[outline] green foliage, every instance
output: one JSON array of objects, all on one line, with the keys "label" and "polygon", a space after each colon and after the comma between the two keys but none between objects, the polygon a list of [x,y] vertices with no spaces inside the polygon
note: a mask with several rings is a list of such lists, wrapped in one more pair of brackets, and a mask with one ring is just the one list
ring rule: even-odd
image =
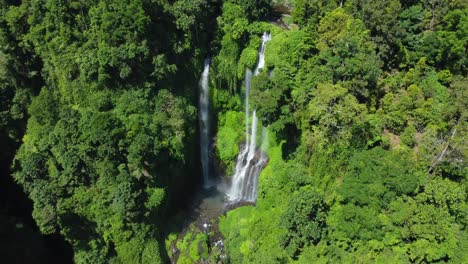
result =
[{"label": "green foliage", "polygon": [[[239,67],[242,69],[248,68],[253,69],[255,66],[257,61],[258,51],[257,49],[248,47],[242,51],[241,56],[239,60]],[[243,72],[242,70],[238,70],[238,72],[243,74]]]},{"label": "green foliage", "polygon": [[263,125],[267,126],[273,122],[279,119],[281,114],[281,100],[284,100],[283,95],[283,91],[284,87],[275,87],[275,83],[271,81],[266,72],[263,72],[258,76],[253,77],[251,85],[252,85],[252,90],[250,98],[252,107],[257,110],[258,115],[262,117],[262,121]]},{"label": "green foliage", "polygon": [[351,203],[362,207],[367,206],[376,209],[384,208],[396,197],[404,194],[409,195],[415,192],[419,184],[421,176],[417,174],[409,154],[404,152],[392,153],[388,153],[379,147],[374,149],[360,153],[354,155],[349,163],[349,172],[343,180],[340,192],[345,203]]},{"label": "green foliage", "polygon": [[214,108],[216,112],[221,113],[232,110],[240,110],[240,98],[238,97],[234,97],[226,90],[218,89],[214,88],[213,91],[212,101],[213,107]]},{"label": "green foliage", "polygon": [[[415,68],[409,70],[403,78],[403,87],[395,92],[389,92],[381,100],[382,105],[381,110],[384,114],[383,119],[386,127],[395,132],[400,133],[404,131],[406,127],[414,126],[418,132],[422,132],[424,128],[430,125],[436,126],[442,128],[446,126],[446,118],[451,115],[451,111],[445,107],[449,95],[447,89],[441,83],[438,76],[445,77],[436,73],[432,67],[427,66],[426,61],[423,57]],[[405,85],[409,85],[406,89],[402,89]],[[397,80],[403,77],[396,76]],[[445,114],[441,112],[444,108]]]},{"label": "green foliage", "polygon": [[231,2],[236,4],[242,7],[245,11],[249,20],[260,20],[268,18],[271,12],[271,8],[272,2],[271,0],[258,0],[254,1],[244,0],[228,0],[228,2]]},{"label": "green foliage", "polygon": [[415,192],[421,180],[421,176],[416,173],[412,165],[410,155],[403,153],[388,153],[381,148],[376,148],[369,151],[362,152],[354,155],[350,161],[347,175],[344,177],[343,182],[338,191],[341,195],[342,203],[334,207],[332,215],[329,219],[329,224],[336,230],[335,235],[337,240],[348,241],[359,240],[368,241],[375,239],[382,239],[384,235],[382,228],[383,224],[378,216],[380,212],[388,208],[389,204],[399,196],[404,195],[410,195]]},{"label": "green foliage", "polygon": [[236,210],[228,212],[226,217],[221,217],[219,226],[220,230],[225,236],[227,241],[226,248],[230,257],[234,263],[241,263],[244,258],[248,255],[252,244],[250,240],[243,240],[249,238],[244,235],[248,233],[249,220],[247,216],[253,211],[253,207],[242,207]]},{"label": "green foliage", "polygon": [[463,53],[463,47],[468,42],[468,38],[466,33],[468,30],[468,11],[466,8],[461,10],[459,9],[448,12],[446,16],[443,19],[443,30],[436,32],[441,47],[436,58],[437,59],[439,68],[449,68],[452,72],[466,74],[466,67],[467,61],[466,54]]},{"label": "green foliage", "polygon": [[412,126],[408,126],[403,132],[401,135],[401,139],[404,144],[410,147],[413,147],[415,144],[416,129]]},{"label": "green foliage", "polygon": [[388,220],[394,225],[399,227],[404,231],[393,234],[396,241],[412,241],[403,246],[406,250],[408,257],[411,262],[435,262],[445,258],[452,258],[456,255],[455,251],[457,242],[456,236],[461,233],[460,227],[451,220],[449,212],[442,207],[436,206],[431,202],[420,199],[426,195],[423,193],[414,200],[410,198],[396,200],[391,206]]},{"label": "green foliage", "polygon": [[261,36],[264,31],[268,31],[271,26],[265,23],[255,23],[249,24],[249,19],[256,16],[267,16],[270,10],[269,0],[252,1],[236,0],[231,0],[223,3],[221,16],[217,18],[218,24],[222,33],[215,41],[219,43],[220,51],[213,60],[214,78],[218,87],[223,87],[228,89],[232,92],[238,88],[238,80],[242,79],[245,71],[245,67],[253,68],[257,60],[257,49],[261,43],[260,39],[249,37],[255,35]]},{"label": "green foliage", "polygon": [[177,234],[175,233],[170,233],[167,237],[165,241],[165,247],[166,251],[168,254],[170,258],[174,258],[173,253],[171,250],[172,245],[177,239]]},{"label": "green foliage", "polygon": [[296,0],[292,14],[293,20],[301,26],[312,25],[316,25],[325,14],[326,13],[338,7],[338,2],[336,1],[309,0]]},{"label": "green foliage", "polygon": [[240,80],[244,76],[246,67],[247,68],[252,69],[254,69],[257,63],[258,54],[258,50],[261,44],[261,40],[259,38],[255,38],[250,41],[250,42],[248,46],[243,50],[240,56],[238,63],[238,67],[237,71],[238,73],[238,77]]},{"label": "green foliage", "polygon": [[145,191],[148,193],[148,200],[145,204],[145,207],[149,209],[156,209],[161,206],[163,200],[165,195],[164,190],[165,189],[155,188],[149,188]]},{"label": "green foliage", "polygon": [[223,13],[221,17],[218,17],[218,23],[223,33],[222,37],[218,40],[220,43],[221,49],[213,61],[215,72],[215,78],[217,81],[217,86],[221,86],[226,83],[227,88],[234,91],[237,87],[237,80],[238,76],[237,71],[238,67],[237,62],[242,50],[242,43],[245,39],[247,31],[248,23],[245,12],[241,6],[233,4],[229,2],[225,2],[222,7]]},{"label": "green foliage", "polygon": [[380,58],[385,60],[387,63],[384,67],[388,68],[397,65],[396,62],[400,59],[396,56],[399,50],[398,49],[398,39],[401,29],[399,24],[398,17],[401,11],[401,6],[400,1],[395,0],[391,1],[375,1],[366,0],[362,1],[346,1],[345,7],[355,18],[359,18],[366,26],[370,30],[370,34],[373,41],[377,46],[376,51]]},{"label": "green foliage", "polygon": [[288,231],[285,236],[280,239],[281,244],[292,257],[297,256],[300,251],[306,246],[310,244],[317,244],[325,234],[325,222],[327,213],[327,209],[322,196],[308,186],[307,186],[294,193],[288,204],[288,208],[282,216],[280,221]]},{"label": "green foliage", "polygon": [[142,253],[141,262],[143,264],[159,263],[163,263],[163,262],[159,253],[159,246],[157,241],[153,239],[154,240],[144,241],[145,245],[144,249]]},{"label": "green foliage", "polygon": [[381,62],[375,52],[376,47],[374,43],[370,40],[369,33],[362,22],[345,13],[343,9],[339,8],[327,14],[320,22],[318,30],[319,36],[319,41],[316,47],[320,50],[319,59],[322,65],[324,65],[331,75],[334,83],[342,82],[357,98],[369,98],[371,95],[379,93],[375,90],[380,70]]},{"label": "green foliage", "polygon": [[[255,207],[242,207],[229,212],[220,221],[220,229],[226,239],[225,243],[230,262],[236,263],[389,263],[434,263],[444,261],[457,263],[465,254],[457,251],[465,242],[463,226],[467,217],[461,210],[467,205],[461,190],[466,190],[464,163],[465,156],[458,129],[465,131],[463,80],[455,76],[465,71],[460,62],[467,58],[446,46],[461,47],[464,37],[461,33],[466,16],[455,2],[441,8],[441,2],[401,3],[397,1],[296,1],[292,16],[299,26],[284,30],[275,27],[271,29],[272,39],[267,45],[264,72],[253,78],[250,102],[264,124],[268,124],[275,138],[268,152],[269,162],[260,175],[259,196]],[[237,72],[238,77],[242,76],[243,65],[253,64],[254,49],[246,48],[237,60],[242,65]],[[454,195],[447,195],[452,202],[440,201],[446,186],[451,186]],[[257,36],[247,36],[244,43],[252,43]],[[449,63],[442,54],[454,57]],[[448,203],[457,205],[455,210],[449,209]],[[427,169],[436,162],[435,171]],[[433,220],[434,227],[425,226]],[[220,115],[230,112],[228,107]],[[300,142],[291,149],[293,142]]]},{"label": "green foliage", "polygon": [[[295,172],[293,179],[300,180],[302,170],[296,166],[288,166],[282,161],[281,154],[281,148],[275,141],[275,137],[272,132],[269,136],[271,140],[269,145],[276,146],[268,150],[269,164],[262,172],[259,179],[259,198],[256,207],[247,206],[238,208],[232,211],[227,212],[227,215],[220,218],[219,227],[225,238],[225,246],[230,260],[234,263],[258,262],[263,263],[269,263],[287,260],[287,254],[282,250],[278,240],[284,233],[285,229],[280,227],[279,218],[286,209],[284,202],[288,200],[289,195],[295,186],[295,182],[289,180],[289,176],[288,172]],[[278,186],[283,186],[287,188],[287,192]]]},{"label": "green foliage", "polygon": [[316,90],[312,93],[313,99],[309,102],[307,119],[304,123],[309,127],[317,134],[329,140],[339,140],[339,142],[346,142],[351,139],[354,132],[362,129],[365,125],[364,113],[365,111],[365,105],[359,104],[355,97],[347,92],[347,90],[339,85],[323,84],[319,84]]},{"label": "green foliage", "polygon": [[[141,255],[145,248],[140,246],[146,239],[139,234],[153,225],[139,224],[141,220],[154,215],[163,204],[165,195],[164,190],[155,186],[157,180],[154,176],[157,168],[164,168],[162,160],[177,160],[184,162],[183,143],[187,136],[193,133],[185,122],[192,119],[195,111],[185,100],[177,98],[166,90],[161,90],[152,102],[145,99],[145,92],[139,91],[124,92],[116,101],[115,111],[93,111],[89,108],[79,107],[75,110],[66,106],[60,106],[58,121],[53,120],[53,111],[46,113],[48,105],[53,106],[53,99],[44,89],[31,106],[32,118],[28,125],[28,133],[24,144],[17,156],[17,161],[20,167],[15,176],[16,180],[22,184],[35,202],[34,216],[43,233],[54,233],[60,224],[62,234],[79,249],[85,241],[111,241],[115,244],[118,258],[127,263],[141,262]],[[108,246],[99,246],[104,258],[110,252]],[[160,157],[160,162],[149,166],[148,160],[153,157]],[[42,136],[45,128],[49,129],[49,137]],[[150,258],[159,258],[158,255],[145,254]],[[117,154],[119,150],[125,152],[123,156]],[[44,150],[43,154],[39,154],[38,150]],[[80,229],[87,225],[86,231]],[[86,254],[87,258],[93,257]]]},{"label": "green foliage", "polygon": [[203,233],[194,233],[192,228],[190,231],[186,233],[183,239],[177,242],[177,247],[180,252],[179,258],[177,259],[177,263],[187,264],[192,263],[196,263],[203,259],[207,260],[208,256],[208,238],[207,234]]},{"label": "green foliage", "polygon": [[[187,175],[168,169],[174,166],[189,171],[193,167],[191,141],[195,138],[196,114],[195,101],[191,94],[184,92],[192,89],[195,77],[185,78],[183,85],[177,82],[176,75],[187,76],[185,68],[198,67],[190,59],[203,57],[195,43],[204,42],[208,29],[196,21],[209,17],[214,7],[207,8],[206,1],[177,1],[172,5],[165,1],[142,1],[115,2],[97,1],[63,3],[59,1],[23,2],[15,6],[2,2],[0,6],[0,95],[5,103],[0,111],[3,142],[3,127],[11,126],[8,131],[13,138],[17,128],[22,128],[16,120],[25,119],[29,98],[37,93],[28,109],[29,118],[22,145],[15,158],[14,177],[34,203],[33,216],[40,230],[45,234],[61,234],[73,246],[77,263],[163,263],[156,237],[165,220],[162,216],[173,203],[174,191],[185,181],[195,181]],[[175,67],[175,61],[186,61],[183,67]]]},{"label": "green foliage", "polygon": [[[263,31],[272,35],[265,52],[265,68],[253,78],[250,96],[251,109],[256,109],[262,125],[269,127],[268,161],[259,178],[258,200],[254,206],[238,207],[220,218],[219,227],[224,236],[228,261],[232,263],[462,263],[466,258],[468,211],[466,200],[466,122],[467,6],[461,1],[430,0],[418,1],[354,1],[295,0],[291,19],[298,25],[261,22],[271,19],[272,1],[229,0],[224,2],[203,0],[75,1],[0,1],[0,140],[6,147],[1,157],[2,165],[16,153],[13,165],[13,177],[33,202],[32,216],[43,234],[61,234],[74,248],[74,261],[78,263],[167,263],[159,247],[162,229],[179,196],[197,183],[196,104],[195,88],[205,54],[212,56],[211,75],[213,120],[218,162],[231,175],[245,132],[245,119],[240,94],[246,68],[255,68]],[[178,263],[211,262],[208,236],[192,229],[176,245],[180,253]],[[174,233],[166,242],[166,251],[177,237]]]},{"label": "green foliage", "polygon": [[226,172],[229,176],[233,171],[235,163],[235,158],[239,152],[239,144],[243,138],[244,134],[244,114],[240,112],[229,111],[225,113],[225,115],[220,117],[217,140],[216,144],[219,158],[226,166]]}]

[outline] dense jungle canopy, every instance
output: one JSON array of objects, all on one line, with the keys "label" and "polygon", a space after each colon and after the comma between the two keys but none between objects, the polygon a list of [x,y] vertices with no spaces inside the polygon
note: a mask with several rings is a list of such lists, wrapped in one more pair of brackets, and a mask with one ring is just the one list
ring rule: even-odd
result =
[{"label": "dense jungle canopy", "polygon": [[[468,57],[468,2],[461,0],[109,0],[0,0],[0,220],[1,254],[6,263],[165,263],[176,260],[180,263],[468,263],[467,149]],[[244,136],[244,77],[246,68],[255,69],[263,31],[271,34],[265,53],[265,68],[252,79],[250,102],[263,126],[268,128],[268,163],[259,176],[257,203],[232,209],[219,217],[219,230],[224,238],[225,256],[213,249],[206,234],[189,234],[181,239],[171,228],[175,219],[201,185],[202,177],[199,153],[198,84],[205,57],[212,58],[209,78],[213,144],[210,155],[215,162],[219,178],[232,176]],[[172,242],[177,243],[177,256],[169,249]]]}]

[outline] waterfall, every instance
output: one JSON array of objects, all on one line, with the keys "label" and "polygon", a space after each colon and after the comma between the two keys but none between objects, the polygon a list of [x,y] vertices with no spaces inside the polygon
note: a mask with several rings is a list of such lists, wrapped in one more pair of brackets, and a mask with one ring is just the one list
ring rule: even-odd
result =
[{"label": "waterfall", "polygon": [[257,148],[257,133],[258,119],[256,115],[256,110],[253,110],[250,119],[249,99],[252,75],[258,75],[260,71],[265,65],[265,61],[264,59],[266,44],[271,38],[270,34],[265,32],[262,37],[262,43],[259,51],[258,62],[253,74],[251,70],[246,69],[245,80],[245,118],[246,122],[245,138],[246,136],[245,144],[242,148],[237,158],[235,173],[232,179],[231,186],[227,194],[230,201],[246,201],[253,202],[257,199],[258,177],[261,171],[266,164],[267,158],[265,154],[267,141],[267,129],[262,126],[261,147],[259,151]]},{"label": "waterfall", "polygon": [[209,132],[210,128],[209,117],[209,92],[208,88],[209,66],[210,61],[208,57],[204,63],[204,68],[199,84],[200,91],[199,96],[199,115],[200,137],[200,149],[203,179],[204,188],[208,188],[211,186],[210,177],[210,168],[209,155],[210,141]]},{"label": "waterfall", "polygon": [[265,32],[264,33],[262,37],[262,42],[259,53],[258,63],[256,68],[254,72],[254,75],[258,75],[259,74],[259,70],[264,68],[265,62],[264,57],[265,53],[266,43],[267,42],[271,40],[271,36],[269,33]]}]

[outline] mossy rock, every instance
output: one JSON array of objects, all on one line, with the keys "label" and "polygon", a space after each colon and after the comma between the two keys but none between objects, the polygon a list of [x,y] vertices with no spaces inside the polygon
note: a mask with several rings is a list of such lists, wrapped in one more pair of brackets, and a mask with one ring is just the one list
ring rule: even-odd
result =
[{"label": "mossy rock", "polygon": [[209,255],[208,242],[208,237],[206,234],[202,233],[195,234],[194,232],[188,232],[182,241],[178,241],[177,246],[180,252],[179,257],[177,261],[178,264],[187,264],[196,263],[202,259],[207,259]]}]

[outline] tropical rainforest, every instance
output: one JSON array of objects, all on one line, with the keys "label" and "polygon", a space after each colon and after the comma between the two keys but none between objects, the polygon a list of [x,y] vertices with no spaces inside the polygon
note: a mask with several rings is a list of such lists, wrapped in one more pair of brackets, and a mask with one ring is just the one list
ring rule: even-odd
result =
[{"label": "tropical rainforest", "polygon": [[[468,263],[468,171],[467,167],[468,65],[468,3],[462,0],[18,0],[0,0],[0,205],[0,231],[2,259],[8,263],[229,263]],[[265,67],[252,80],[249,102],[268,131],[267,164],[260,173],[257,202],[228,209],[214,221],[223,239],[223,253],[211,243],[209,233],[174,229],[195,194],[202,186],[198,118],[198,83],[207,57],[211,58],[209,86],[212,143],[210,158],[217,168],[211,177],[228,178],[233,174],[244,137],[245,71],[256,67],[263,32],[272,34],[265,50]]]}]

